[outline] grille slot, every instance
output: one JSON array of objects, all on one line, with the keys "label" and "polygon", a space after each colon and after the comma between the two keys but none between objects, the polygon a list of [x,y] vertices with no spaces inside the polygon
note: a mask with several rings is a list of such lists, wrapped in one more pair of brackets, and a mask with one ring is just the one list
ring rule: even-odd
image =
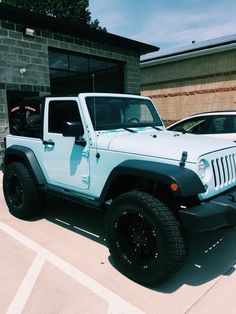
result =
[{"label": "grille slot", "polygon": [[229,154],[229,155],[218,158],[211,160],[212,169],[213,173],[214,181],[214,185],[216,189],[222,188],[223,186],[227,186],[232,184],[232,182],[235,182],[236,178],[236,159],[235,154]]}]

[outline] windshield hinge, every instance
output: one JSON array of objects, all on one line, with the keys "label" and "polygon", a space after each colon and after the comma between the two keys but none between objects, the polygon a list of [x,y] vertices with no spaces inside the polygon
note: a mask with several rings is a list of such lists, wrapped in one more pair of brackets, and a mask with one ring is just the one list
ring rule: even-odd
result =
[{"label": "windshield hinge", "polygon": [[86,158],[89,158],[89,150],[86,150],[82,152],[82,156]]},{"label": "windshield hinge", "polygon": [[90,176],[86,175],[85,175],[81,177],[83,178],[82,179],[83,183],[87,184],[88,186],[90,182]]}]

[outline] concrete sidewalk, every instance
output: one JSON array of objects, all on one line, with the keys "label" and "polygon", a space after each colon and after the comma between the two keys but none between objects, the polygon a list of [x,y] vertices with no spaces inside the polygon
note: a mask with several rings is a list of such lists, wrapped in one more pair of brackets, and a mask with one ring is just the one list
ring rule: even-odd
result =
[{"label": "concrete sidewalk", "polygon": [[46,212],[36,219],[31,221],[23,221],[10,216],[1,191],[0,193],[0,258],[1,262],[0,275],[0,314],[9,313],[25,313],[29,314],[42,313],[138,313],[178,314],[187,313],[236,313],[236,274],[235,270],[236,256],[236,228],[221,229],[213,232],[198,234],[190,234],[190,255],[184,267],[163,284],[151,289],[138,285],[122,275],[114,266],[104,241],[103,214],[86,208],[80,208],[72,204],[55,199],[50,201]]}]

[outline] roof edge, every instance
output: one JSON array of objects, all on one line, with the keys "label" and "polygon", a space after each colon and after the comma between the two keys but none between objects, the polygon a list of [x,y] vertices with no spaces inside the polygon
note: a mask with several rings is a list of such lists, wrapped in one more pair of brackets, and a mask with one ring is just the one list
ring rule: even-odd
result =
[{"label": "roof edge", "polygon": [[10,22],[14,22],[33,27],[37,27],[41,29],[46,29],[50,31],[65,34],[70,35],[74,37],[80,37],[89,39],[109,44],[127,48],[128,49],[137,51],[141,55],[160,50],[159,47],[134,40],[120,36],[107,32],[100,30],[93,29],[88,26],[80,24],[72,24],[65,20],[52,17],[46,15],[36,14],[30,11],[20,8],[1,3],[0,4],[0,19],[8,20]]}]

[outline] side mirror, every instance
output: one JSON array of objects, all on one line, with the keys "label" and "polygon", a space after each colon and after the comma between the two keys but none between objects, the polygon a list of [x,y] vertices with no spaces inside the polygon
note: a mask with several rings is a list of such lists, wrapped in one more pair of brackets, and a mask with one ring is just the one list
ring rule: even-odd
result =
[{"label": "side mirror", "polygon": [[84,133],[84,131],[83,126],[81,122],[70,122],[68,121],[63,123],[63,133],[62,131],[63,136],[68,137],[73,137],[77,138],[83,135]]}]

